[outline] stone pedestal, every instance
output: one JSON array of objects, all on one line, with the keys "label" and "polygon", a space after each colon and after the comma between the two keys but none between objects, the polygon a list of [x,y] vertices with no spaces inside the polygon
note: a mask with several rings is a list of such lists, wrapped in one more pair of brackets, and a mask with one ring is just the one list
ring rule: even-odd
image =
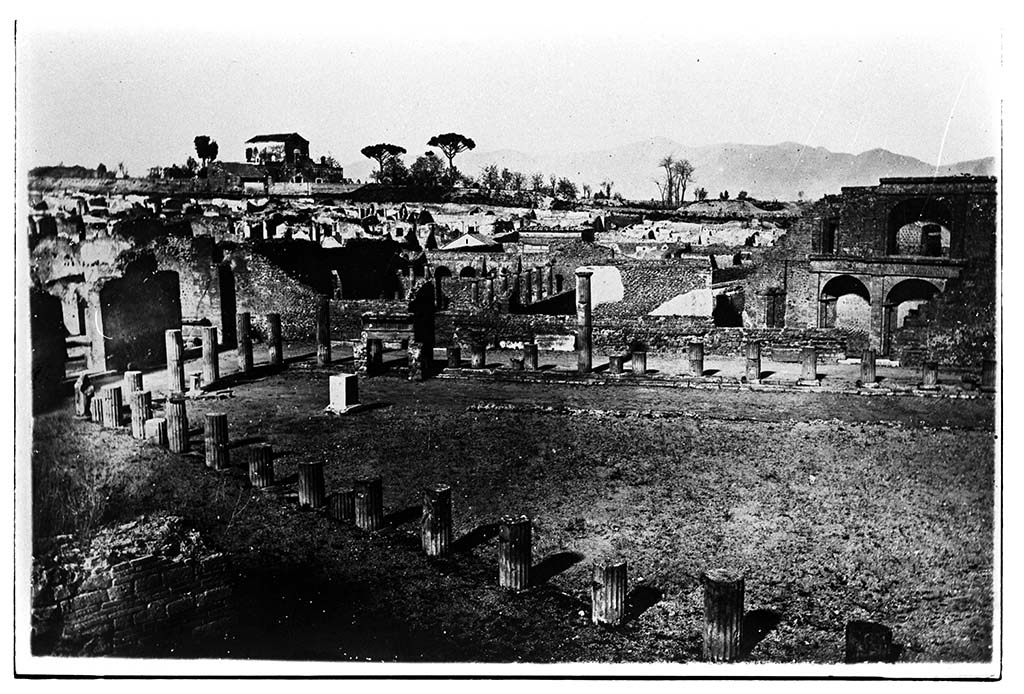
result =
[{"label": "stone pedestal", "polygon": [[635,351],[631,355],[631,367],[633,375],[639,376],[644,375],[647,371],[647,352]]},{"label": "stone pedestal", "polygon": [[485,368],[486,364],[486,346],[480,343],[470,345],[470,368],[477,369]]},{"label": "stone pedestal", "polygon": [[358,377],[354,374],[341,374],[329,376],[330,402],[326,410],[334,413],[343,414],[351,411],[359,406],[358,385]]},{"label": "stone pedestal", "polygon": [[459,346],[454,346],[446,348],[447,368],[456,369],[461,368],[461,350]]},{"label": "stone pedestal", "polygon": [[168,447],[168,433],[167,422],[165,418],[152,418],[145,421],[144,427],[145,437],[146,441],[164,447]]},{"label": "stone pedestal", "polygon": [[801,352],[801,380],[812,384],[817,382],[817,349],[813,347],[804,347]]},{"label": "stone pedestal", "polygon": [[934,361],[928,361],[923,364],[922,371],[922,388],[933,389],[938,388],[939,383],[938,372],[938,363]]},{"label": "stone pedestal", "polygon": [[745,357],[746,361],[745,370],[745,375],[748,382],[754,383],[760,381],[761,367],[761,342],[753,341],[745,344]]},{"label": "stone pedestal", "polygon": [[609,363],[609,373],[615,375],[621,375],[623,372],[623,367],[625,359],[624,355],[612,355],[608,357]]},{"label": "stone pedestal", "polygon": [[703,376],[704,368],[704,346],[702,342],[690,342],[688,345],[688,354],[689,370],[691,375],[697,377]]},{"label": "stone pedestal", "polygon": [[876,371],[876,352],[872,349],[863,351],[861,359],[861,382],[866,386],[874,386],[877,380]]}]

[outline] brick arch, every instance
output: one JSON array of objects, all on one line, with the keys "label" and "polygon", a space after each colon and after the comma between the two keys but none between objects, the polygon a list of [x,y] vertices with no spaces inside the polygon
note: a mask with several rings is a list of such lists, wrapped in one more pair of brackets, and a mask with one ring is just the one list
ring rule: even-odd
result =
[{"label": "brick arch", "polygon": [[869,289],[870,283],[863,278],[850,274],[837,274],[823,283],[820,293],[819,327],[825,328],[842,327],[870,332],[872,296]]},{"label": "brick arch", "polygon": [[952,206],[946,198],[940,197],[912,197],[901,199],[892,206],[887,215],[886,255],[893,255],[901,254],[910,255],[924,255],[924,253],[905,253],[906,249],[901,249],[900,240],[900,230],[913,224],[920,222],[937,224],[951,235],[954,231]]}]

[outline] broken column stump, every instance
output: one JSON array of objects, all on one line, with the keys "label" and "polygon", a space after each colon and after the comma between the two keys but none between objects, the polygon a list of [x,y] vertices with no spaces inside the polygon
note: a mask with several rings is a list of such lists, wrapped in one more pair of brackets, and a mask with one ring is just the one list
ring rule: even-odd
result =
[{"label": "broken column stump", "polygon": [[608,357],[609,363],[609,373],[616,375],[621,375],[623,372],[623,368],[625,357],[621,355],[612,355]]},{"label": "broken column stump", "polygon": [[366,372],[369,374],[375,374],[380,373],[383,369],[383,340],[379,338],[369,338],[366,344]]},{"label": "broken column stump", "polygon": [[894,653],[893,644],[893,632],[889,627],[873,622],[857,620],[847,622],[845,633],[845,662],[849,664],[869,662],[892,662]]},{"label": "broken column stump", "polygon": [[307,462],[299,464],[298,501],[300,507],[305,508],[317,509],[324,506],[326,498],[325,489],[324,462]]},{"label": "broken column stump", "polygon": [[331,494],[328,500],[329,515],[332,519],[343,522],[352,522],[355,518],[355,492],[353,488]]},{"label": "broken column stump", "polygon": [[592,369],[592,317],[591,284],[592,271],[588,269],[577,269],[575,273],[576,277],[576,293],[577,327],[576,343],[577,349],[577,369],[579,373],[589,373]]},{"label": "broken column stump", "polygon": [[498,564],[498,581],[499,587],[512,590],[526,590],[529,586],[529,576],[532,557],[532,526],[528,517],[524,515],[517,518],[512,516],[502,516],[499,527]]},{"label": "broken column stump", "polygon": [[701,342],[690,342],[688,345],[688,354],[689,370],[691,375],[699,377],[703,375],[704,369],[704,344]]},{"label": "broken column stump", "polygon": [[444,556],[448,552],[452,536],[452,521],[451,488],[447,485],[439,485],[424,490],[421,523],[421,540],[424,551],[428,557],[437,557]]},{"label": "broken column stump", "polygon": [[165,340],[167,375],[167,393],[184,392],[186,386],[184,368],[182,334],[180,329],[165,330]]},{"label": "broken column stump", "polygon": [[359,406],[358,383],[358,376],[354,374],[338,374],[329,377],[329,387],[330,401],[325,410],[339,414],[344,414],[351,411]]},{"label": "broken column stump", "polygon": [[922,387],[924,388],[933,389],[938,388],[939,383],[938,372],[938,363],[934,361],[926,361],[922,367]]},{"label": "broken column stump", "polygon": [[226,468],[229,464],[227,413],[208,412],[205,416],[204,436],[205,446],[205,462],[207,467],[218,471]]},{"label": "broken column stump", "polygon": [[122,388],[121,384],[111,384],[102,387],[101,391],[102,411],[102,426],[106,428],[117,428],[121,427],[122,423],[123,401]]},{"label": "broken column stump", "polygon": [[591,586],[592,610],[592,623],[599,625],[617,626],[622,624],[626,607],[627,583],[627,565],[624,561],[594,563]]},{"label": "broken column stump", "polygon": [[410,341],[408,348],[408,380],[413,381],[423,381],[427,374],[427,364],[429,360],[426,355],[426,350],[422,342],[414,341]]},{"label": "broken column stump", "polygon": [[981,390],[985,392],[994,392],[996,388],[997,376],[997,364],[996,360],[985,359],[982,364]]},{"label": "broken column stump", "polygon": [[211,386],[219,380],[219,362],[217,346],[218,335],[216,327],[205,326],[201,328],[202,358],[202,382],[209,386]]},{"label": "broken column stump", "polygon": [[872,349],[863,351],[861,359],[860,379],[863,385],[872,386],[876,383],[876,352]]},{"label": "broken column stump", "polygon": [[486,364],[486,345],[482,343],[475,343],[470,345],[470,368],[477,369],[485,368]]},{"label": "broken column stump", "polygon": [[355,503],[355,520],[356,526],[363,530],[372,531],[380,530],[383,526],[383,503],[382,480],[379,476],[372,478],[360,478],[354,481]]},{"label": "broken column stump", "polygon": [[745,376],[748,382],[754,383],[760,381],[761,367],[761,344],[758,340],[745,343]]},{"label": "broken column stump", "polygon": [[801,351],[801,381],[817,382],[817,349],[814,347],[804,347]]},{"label": "broken column stump", "polygon": [[236,313],[236,338],[237,342],[236,353],[237,362],[239,371],[245,374],[249,374],[254,370],[252,339],[251,334],[251,316],[249,312]]},{"label": "broken column stump", "polygon": [[269,340],[268,347],[268,356],[269,364],[273,367],[282,367],[284,362],[283,355],[283,348],[281,324],[281,317],[279,313],[272,313],[266,314],[266,319],[268,327]]},{"label": "broken column stump", "polygon": [[724,569],[711,569],[703,574],[705,624],[704,628],[703,659],[710,662],[734,662],[739,656],[739,649],[741,641],[744,604],[744,579],[739,573]]},{"label": "broken column stump", "polygon": [[526,343],[523,348],[524,352],[524,361],[525,369],[531,371],[536,371],[538,368],[538,346],[534,343]]},{"label": "broken column stump", "polygon": [[647,353],[644,351],[633,351],[631,354],[631,367],[633,375],[644,375],[647,371]]},{"label": "broken column stump", "polygon": [[461,368],[461,350],[459,346],[446,347],[446,352],[447,368],[456,369]]},{"label": "broken column stump", "polygon": [[185,396],[179,392],[168,396],[165,405],[165,416],[167,423],[168,446],[171,451],[177,453],[187,452],[189,440],[188,435],[188,423]]},{"label": "broken column stump", "polygon": [[202,393],[203,387],[203,380],[201,372],[195,372],[190,374],[189,383],[189,391],[192,397],[197,397]]},{"label": "broken column stump", "polygon": [[250,483],[253,487],[261,489],[274,485],[273,450],[272,445],[267,443],[257,443],[250,448],[250,456],[248,473]]},{"label": "broken column stump", "polygon": [[330,300],[326,297],[321,297],[318,303],[316,327],[317,349],[316,362],[319,367],[327,366],[331,361],[330,305]]},{"label": "broken column stump", "polygon": [[131,427],[133,439],[146,439],[145,423],[152,418],[152,396],[150,391],[140,391],[132,392],[130,403],[131,415]]},{"label": "broken column stump", "polygon": [[165,418],[151,418],[146,421],[144,425],[145,438],[147,442],[155,444],[164,447],[168,447],[168,433],[167,422]]},{"label": "broken column stump", "polygon": [[91,419],[91,406],[95,391],[87,375],[83,374],[77,378],[74,386],[75,404],[75,416],[84,419]]},{"label": "broken column stump", "polygon": [[126,402],[131,403],[132,399],[132,393],[143,390],[143,376],[141,371],[135,370],[130,370],[124,372],[123,393],[123,397]]}]

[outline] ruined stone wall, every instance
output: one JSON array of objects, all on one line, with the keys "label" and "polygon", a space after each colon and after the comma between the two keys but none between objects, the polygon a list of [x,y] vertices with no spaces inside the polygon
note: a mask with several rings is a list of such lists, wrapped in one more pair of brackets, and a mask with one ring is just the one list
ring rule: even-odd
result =
[{"label": "ruined stone wall", "polygon": [[[612,261],[598,264],[614,266],[619,270],[624,297],[619,301],[597,305],[594,309],[594,321],[628,320],[647,315],[660,306],[678,296],[694,290],[710,290],[712,273],[709,261],[704,256],[672,259],[640,260],[617,258]],[[707,318],[710,318],[711,303],[708,295]],[[574,286],[576,276],[572,275],[570,279]]]},{"label": "ruined stone wall", "polygon": [[135,655],[153,648],[168,648],[224,633],[232,621],[232,578],[227,557],[206,548],[198,534],[185,528],[180,517],[158,516],[103,529],[87,542],[75,543],[66,535],[53,551],[34,558],[32,608],[32,652],[37,655]]}]

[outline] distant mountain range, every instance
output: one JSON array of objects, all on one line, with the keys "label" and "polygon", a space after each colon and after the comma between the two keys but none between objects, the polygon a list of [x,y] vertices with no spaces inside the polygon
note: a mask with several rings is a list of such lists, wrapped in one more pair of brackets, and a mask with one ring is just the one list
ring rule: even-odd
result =
[{"label": "distant mountain range", "polygon": [[[460,154],[455,161],[460,170],[475,175],[486,165],[491,163],[529,174],[536,172],[568,177],[579,185],[589,184],[595,192],[603,181],[613,181],[613,190],[630,199],[644,200],[659,197],[654,181],[660,172],[658,161],[668,154],[689,160],[695,169],[694,179],[688,187],[687,200],[693,199],[693,190],[702,186],[714,198],[727,189],[732,197],[744,189],[752,197],[759,199],[796,200],[801,190],[807,199],[814,199],[828,193],[838,193],[842,186],[875,185],[881,177],[950,175],[961,174],[992,175],[996,174],[996,159],[992,157],[935,167],[920,160],[881,149],[873,149],[856,155],[788,142],[772,145],[720,144],[696,147],[686,146],[666,138],[653,138],[606,150],[552,155],[533,155],[515,150],[471,151]],[[365,159],[346,165],[346,176],[366,181],[377,165]],[[406,161],[410,165],[414,157],[407,154]]]}]

